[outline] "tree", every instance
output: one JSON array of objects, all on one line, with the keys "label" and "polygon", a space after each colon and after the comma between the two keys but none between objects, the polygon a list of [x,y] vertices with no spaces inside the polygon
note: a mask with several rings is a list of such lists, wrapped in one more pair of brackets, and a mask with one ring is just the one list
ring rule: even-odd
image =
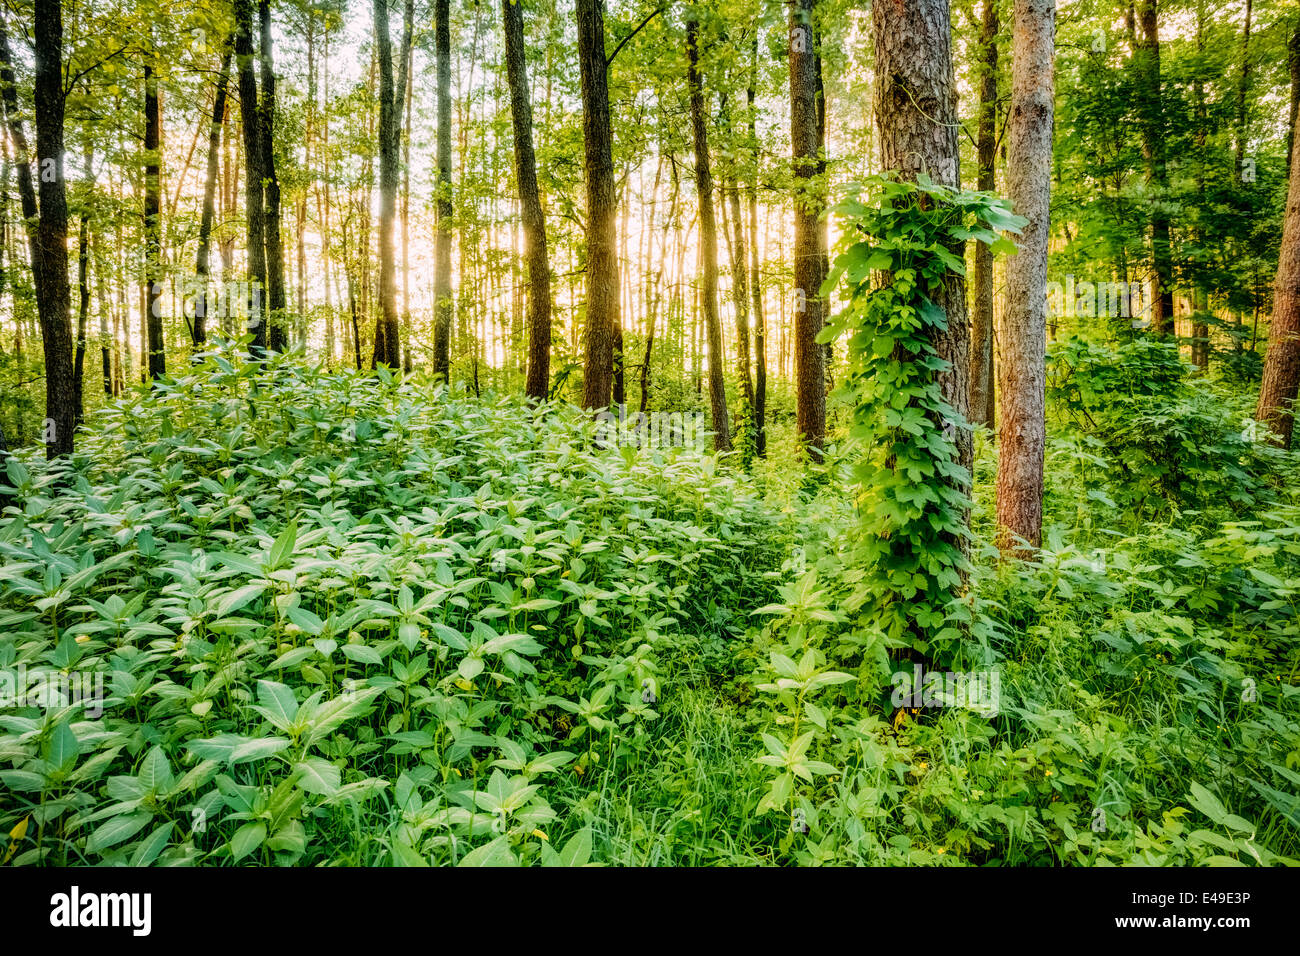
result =
[{"label": "tree", "polygon": [[722,338],[717,299],[717,234],[713,202],[713,190],[702,80],[699,65],[699,25],[696,12],[689,10],[686,21],[686,48],[688,67],[688,86],[695,157],[695,175],[699,207],[701,276],[700,305],[705,323],[708,340],[710,406],[715,451],[731,451],[731,443],[722,358]]},{"label": "tree", "polygon": [[[883,168],[911,181],[924,172],[935,183],[955,187],[960,184],[955,88],[950,41],[948,0],[918,0],[907,4],[877,3],[872,6],[876,71],[874,106]],[[950,276],[941,305],[947,316],[947,329],[935,334],[934,347],[948,367],[937,373],[943,397],[961,418],[967,417],[969,396],[969,342],[964,283],[959,276]],[[957,448],[957,463],[969,474],[974,456],[970,431],[946,422]],[[961,243],[949,250],[961,259]]]},{"label": "tree", "polygon": [[797,431],[813,461],[821,458],[825,437],[825,349],[815,341],[824,324],[824,301],[819,290],[825,278],[823,250],[818,233],[823,204],[820,158],[822,132],[818,107],[818,71],[812,20],[816,0],[793,0],[789,21],[789,67],[791,110],[791,146],[794,181],[794,339]]},{"label": "tree", "polygon": [[615,345],[621,322],[617,246],[616,197],[612,148],[612,135],[607,83],[608,64],[605,53],[603,0],[576,0],[577,33],[583,118],[584,165],[587,212],[586,235],[586,340],[582,402],[583,408],[596,409],[610,406]]},{"label": "tree", "polygon": [[1021,234],[1018,253],[1009,260],[1007,303],[1000,316],[998,335],[1002,354],[998,365],[998,390],[1000,395],[999,450],[996,497],[999,548],[1005,553],[1015,553],[1023,541],[1036,550],[1041,542],[1043,475],[1046,432],[1045,411],[1046,361],[1046,287],[1050,210],[1050,177],[1053,141],[1055,0],[1015,0],[1012,95],[1010,107],[1007,179],[1008,193],[1016,213],[1028,220]]},{"label": "tree", "polygon": [[1282,239],[1274,288],[1272,318],[1255,418],[1268,425],[1273,443],[1290,448],[1294,427],[1295,403],[1300,382],[1300,115],[1298,113],[1291,138],[1291,162]]},{"label": "tree", "polygon": [[[1143,152],[1147,166],[1147,181],[1157,193],[1163,193],[1168,187],[1166,152],[1166,128],[1162,91],[1158,7],[1157,0],[1141,0],[1137,9],[1140,32],[1133,60],[1138,98],[1138,108],[1143,140]],[[1169,215],[1161,195],[1156,195],[1151,203],[1150,221],[1153,271],[1155,285],[1151,323],[1152,332],[1162,336],[1173,329],[1173,273]]]},{"label": "tree", "polygon": [[436,0],[435,31],[437,86],[437,160],[435,260],[434,293],[436,313],[435,321],[433,373],[445,381],[450,382],[450,334],[453,311],[451,286],[452,200],[451,111],[450,88],[450,23],[449,0]]},{"label": "tree", "polygon": [[234,0],[235,28],[234,51],[238,70],[241,123],[245,156],[246,234],[250,292],[248,329],[254,334],[251,348],[254,356],[262,355],[267,347],[267,325],[263,300],[267,281],[263,184],[262,141],[256,78],[253,68],[252,0]]},{"label": "tree", "polygon": [[[46,394],[46,452],[49,459],[73,452],[77,402],[74,394],[73,347],[70,320],[70,285],[67,249],[68,213],[64,159],[65,92],[63,82],[63,29],[61,0],[36,0],[34,13],[35,41],[35,108],[39,209],[36,252],[33,262],[37,286],[38,315],[45,360]],[[11,65],[6,43],[5,62]]]},{"label": "tree", "polygon": [[[994,318],[993,253],[985,243],[978,243],[975,250],[972,283],[974,294],[971,327],[970,417],[973,422],[991,428],[994,424]],[[981,16],[979,79],[979,109],[977,143],[977,189],[990,192],[995,186],[998,47],[998,0],[983,0]]]},{"label": "tree", "polygon": [[196,349],[201,348],[206,341],[207,289],[211,236],[215,212],[215,196],[219,167],[222,129],[224,125],[233,37],[224,43],[215,87],[214,102],[209,130],[207,163],[195,271],[198,288],[196,294],[194,312],[190,327],[192,342]]},{"label": "tree", "polygon": [[276,98],[270,0],[259,0],[261,97],[259,109],[259,124],[261,144],[260,157],[262,166],[265,222],[264,228],[267,295],[267,345],[271,350],[282,351],[286,345],[285,316],[286,301],[283,246],[281,232],[280,186],[274,157]]},{"label": "tree", "polygon": [[373,10],[380,84],[379,95],[380,108],[379,131],[380,206],[378,230],[379,262],[378,292],[380,309],[376,312],[373,364],[397,368],[401,366],[400,333],[396,296],[396,269],[394,239],[398,180],[400,121],[394,86],[391,43],[389,33],[387,0],[373,0]]},{"label": "tree", "polygon": [[539,401],[547,398],[550,372],[551,312],[550,269],[548,258],[545,223],[538,186],[532,132],[533,122],[524,49],[522,0],[502,0],[502,7],[507,81],[509,86],[516,178],[520,201],[525,259],[528,287],[528,353],[525,395]]}]

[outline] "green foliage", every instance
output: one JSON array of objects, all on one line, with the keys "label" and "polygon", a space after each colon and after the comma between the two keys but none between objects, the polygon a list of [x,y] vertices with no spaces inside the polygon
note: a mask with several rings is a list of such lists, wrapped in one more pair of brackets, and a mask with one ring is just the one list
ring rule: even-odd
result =
[{"label": "green foliage", "polygon": [[824,342],[847,335],[849,367],[842,393],[854,405],[848,437],[863,450],[854,470],[862,519],[855,562],[864,572],[858,596],[853,599],[894,644],[906,643],[924,654],[934,641],[951,642],[969,619],[953,599],[967,566],[963,546],[970,477],[956,459],[956,430],[969,427],[942,395],[938,375],[948,367],[934,343],[949,321],[943,306],[946,283],[966,274],[959,254],[967,241],[987,242],[995,252],[1015,251],[1012,242],[997,235],[997,229],[1017,230],[1024,220],[1011,214],[1008,204],[988,194],[936,186],[924,174],[918,184],[880,177],[869,181],[870,196],[863,201],[859,189],[837,208],[850,227],[844,250],[838,255],[824,289],[831,290],[843,279],[846,306],[819,337]]}]

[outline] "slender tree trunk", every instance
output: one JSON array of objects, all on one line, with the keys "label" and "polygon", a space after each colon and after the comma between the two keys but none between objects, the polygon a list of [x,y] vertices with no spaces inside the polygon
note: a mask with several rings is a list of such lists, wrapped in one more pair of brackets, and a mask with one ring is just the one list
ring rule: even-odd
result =
[{"label": "slender tree trunk", "polygon": [[84,401],[83,394],[85,353],[87,348],[87,331],[90,303],[89,270],[89,222],[93,199],[93,184],[90,179],[90,171],[93,159],[89,145],[84,156],[87,179],[86,194],[79,218],[78,251],[78,321],[73,370],[73,387],[76,406],[75,421],[78,426],[84,421]]},{"label": "slender tree trunk", "polygon": [[263,166],[267,284],[267,344],[271,350],[282,351],[286,344],[285,320],[286,304],[283,245],[281,231],[281,196],[274,156],[276,96],[270,0],[259,0],[261,94],[260,111],[261,160]]},{"label": "slender tree trunk", "polygon": [[400,120],[397,112],[392,65],[392,52],[389,30],[387,0],[373,0],[374,27],[376,36],[380,91],[379,150],[380,181],[379,248],[379,308],[376,314],[373,364],[397,368],[401,366],[399,317],[397,312],[394,234],[398,180]]},{"label": "slender tree trunk", "polygon": [[146,62],[144,77],[145,94],[144,105],[145,130],[144,143],[144,156],[145,302],[144,322],[149,380],[156,381],[165,374],[165,353],[164,330],[161,312],[163,291],[162,276],[161,185],[161,104],[156,74],[151,64]]},{"label": "slender tree trunk", "polygon": [[612,135],[607,83],[603,0],[575,0],[582,103],[587,212],[586,257],[586,341],[582,405],[588,409],[606,408],[610,404],[613,381],[614,350],[621,323],[617,243],[616,195],[612,154]]},{"label": "slender tree trunk", "polygon": [[403,154],[403,175],[401,213],[402,271],[402,321],[403,341],[402,346],[403,368],[408,374],[413,370],[409,280],[410,267],[409,254],[410,147],[413,109],[414,84],[412,75],[414,26],[414,0],[406,0],[404,8],[401,64],[398,82],[398,119],[405,117],[405,133],[402,144]]},{"label": "slender tree trunk", "polygon": [[1242,173],[1248,132],[1248,117],[1247,102],[1251,81],[1250,46],[1253,5],[1252,0],[1246,0],[1244,25],[1241,44],[1241,68],[1236,94],[1234,139],[1235,173],[1239,180]]},{"label": "slender tree trunk", "polygon": [[1036,550],[1041,542],[1045,425],[1046,283],[1050,212],[1050,174],[1053,137],[1055,0],[1015,0],[1012,98],[1009,117],[1008,194],[1017,213],[1029,220],[1018,240],[1019,252],[1009,260],[1007,305],[1001,313],[999,336],[1002,358],[998,364],[1000,403],[999,454],[996,497],[999,548],[1005,553],[1017,553],[1023,541]]},{"label": "slender tree trunk", "polygon": [[112,339],[110,331],[111,303],[108,295],[105,277],[104,258],[98,231],[92,231],[90,235],[91,250],[95,263],[94,268],[98,314],[102,373],[104,393],[106,397],[112,397],[115,393],[112,360]]},{"label": "slender tree trunk", "polygon": [[1273,443],[1290,448],[1294,423],[1294,404],[1300,384],[1300,131],[1300,116],[1293,130],[1291,168],[1283,232],[1275,283],[1272,317],[1260,391],[1255,417],[1268,425]]},{"label": "slender tree trunk", "polygon": [[544,216],[538,186],[532,132],[533,123],[526,65],[521,0],[502,0],[507,79],[509,83],[516,177],[519,192],[528,287],[527,299],[528,355],[525,394],[538,401],[547,398],[550,372],[551,314],[550,274]]},{"label": "slender tree trunk", "polygon": [[248,273],[250,287],[248,329],[252,334],[251,353],[255,358],[263,355],[267,346],[267,323],[263,308],[267,279],[267,273],[263,187],[262,141],[256,77],[253,65],[252,19],[253,0],[234,0],[236,30],[234,50],[239,74],[239,90],[243,140],[246,164],[245,179]]},{"label": "slender tree trunk", "polygon": [[[992,428],[994,423],[994,339],[993,335],[994,315],[993,254],[985,243],[976,243],[973,278],[974,298],[971,329],[971,375],[970,418],[972,422]],[[979,88],[979,120],[977,142],[977,189],[991,192],[995,185],[998,46],[998,0],[983,0],[980,40],[982,55]]]},{"label": "slender tree trunk", "polygon": [[[1206,193],[1206,171],[1207,163],[1206,148],[1208,133],[1208,116],[1204,85],[1200,71],[1202,67],[1198,61],[1197,74],[1193,86],[1196,157],[1196,183],[1198,199],[1204,205]],[[1208,296],[1203,278],[1198,277],[1194,291],[1194,309],[1191,354],[1192,364],[1203,372],[1208,369],[1210,348],[1208,323],[1204,320],[1208,307]],[[1196,41],[1198,57],[1204,57],[1204,44],[1205,0],[1197,0]],[[1204,246],[1204,231],[1198,227],[1196,235],[1197,246]]]},{"label": "slender tree trunk", "polygon": [[700,306],[707,335],[711,416],[715,451],[728,451],[732,448],[723,369],[721,328],[717,300],[717,239],[713,200],[713,189],[702,79],[699,66],[699,24],[693,13],[688,13],[686,24],[686,45],[691,118],[695,156],[695,176],[699,206],[701,279]]},{"label": "slender tree trunk", "polygon": [[192,342],[196,350],[202,348],[206,341],[207,289],[210,271],[209,264],[211,236],[215,212],[215,197],[219,168],[221,137],[225,114],[232,41],[228,40],[224,48],[217,78],[212,116],[209,130],[207,166],[195,269],[197,288],[191,331]]},{"label": "slender tree trunk", "polygon": [[436,34],[435,38],[437,81],[437,160],[438,172],[436,192],[437,231],[435,237],[435,271],[434,280],[435,318],[433,374],[450,383],[450,339],[454,305],[451,286],[452,202],[451,108],[450,89],[450,25],[449,0],[436,0]]},{"label": "slender tree trunk", "polygon": [[[1157,0],[1143,0],[1136,11],[1141,31],[1134,58],[1143,136],[1143,150],[1147,165],[1147,181],[1161,194],[1168,186],[1166,156]],[[1152,258],[1155,287],[1151,324],[1153,333],[1163,335],[1173,330],[1173,282],[1169,215],[1163,204],[1163,196],[1157,195],[1152,205],[1150,220],[1152,235]]]},{"label": "slender tree trunk", "polygon": [[818,180],[821,139],[817,100],[817,60],[812,22],[815,0],[793,0],[789,19],[792,163],[794,175],[794,338],[797,432],[813,461],[821,461],[826,429],[825,349],[815,341],[824,325],[825,302],[819,291],[824,278],[819,222],[824,206],[822,186]]},{"label": "slender tree trunk", "polygon": [[72,453],[76,414],[73,374],[67,235],[68,212],[63,158],[65,103],[63,76],[63,26],[60,0],[36,0],[34,13],[36,69],[35,78],[36,156],[41,174],[39,178],[39,221],[37,225],[39,261],[38,314],[45,359],[46,397],[46,451],[49,458]]},{"label": "slender tree trunk", "polygon": [[753,178],[747,189],[750,238],[750,277],[749,286],[755,333],[755,384],[754,417],[756,431],[756,452],[760,457],[766,455],[766,401],[767,391],[766,330],[760,274],[758,213],[759,145],[756,128],[756,94],[755,85],[758,72],[758,42],[759,30],[756,24],[751,43],[751,66],[746,93],[748,116],[748,138],[751,155]]}]

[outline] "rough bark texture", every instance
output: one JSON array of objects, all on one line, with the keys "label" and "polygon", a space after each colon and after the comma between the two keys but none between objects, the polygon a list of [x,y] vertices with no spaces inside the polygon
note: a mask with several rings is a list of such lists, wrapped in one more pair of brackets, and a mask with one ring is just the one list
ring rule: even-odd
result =
[{"label": "rough bark texture", "polygon": [[215,197],[219,167],[222,131],[226,107],[232,41],[227,41],[217,76],[213,110],[209,131],[207,164],[195,270],[198,287],[190,330],[192,341],[196,349],[202,347],[206,341],[207,285],[210,272],[210,255],[211,235],[215,213]]},{"label": "rough bark texture", "polygon": [[373,364],[397,368],[401,365],[399,320],[397,306],[396,262],[394,239],[399,166],[399,119],[392,64],[392,50],[388,19],[387,0],[373,0],[373,18],[377,47],[380,113],[378,136],[379,144],[380,206],[378,228],[379,265],[378,286],[379,307],[375,320]]},{"label": "rough bark texture", "polygon": [[65,102],[62,71],[62,17],[60,0],[35,0],[35,100],[37,168],[43,172],[39,177],[39,212],[37,254],[41,284],[38,290],[38,314],[45,359],[46,395],[46,451],[49,458],[72,453],[76,407],[74,392],[67,234],[68,213],[63,159]]},{"label": "rough bark texture", "polygon": [[726,399],[722,355],[722,339],[717,300],[717,233],[713,202],[713,189],[702,79],[699,67],[699,38],[698,21],[691,15],[686,22],[686,44],[691,121],[695,156],[695,176],[699,206],[701,275],[700,280],[700,306],[705,324],[708,343],[709,383],[712,428],[714,432],[714,448],[718,451],[731,451],[730,430]]},{"label": "rough bark texture", "polygon": [[[969,418],[972,422],[991,428],[994,423],[994,292],[992,251],[986,244],[976,243],[972,284],[974,295],[971,323],[971,377]],[[977,190],[992,191],[995,185],[998,46],[997,39],[999,28],[997,0],[983,0],[980,39],[982,55],[979,88],[979,120],[977,138]]]},{"label": "rough bark texture", "polygon": [[451,199],[452,179],[450,78],[451,73],[449,0],[436,0],[436,16],[435,37],[437,84],[437,179],[434,294],[436,306],[434,340],[433,373],[445,381],[450,382],[450,337],[453,308],[451,283],[452,205]]},{"label": "rough bark texture", "polygon": [[590,410],[609,406],[613,381],[613,364],[617,333],[620,327],[620,285],[617,254],[616,192],[612,154],[612,136],[607,84],[603,0],[576,0],[577,33],[583,109],[583,129],[587,210],[586,261],[586,337],[582,405]]},{"label": "rough bark texture", "polygon": [[1268,425],[1273,443],[1290,448],[1294,423],[1294,404],[1300,384],[1300,116],[1293,128],[1291,167],[1283,232],[1275,283],[1272,317],[1260,391],[1255,417]]},{"label": "rough bark texture", "polygon": [[144,70],[144,114],[145,124],[144,147],[144,171],[145,293],[144,297],[148,376],[150,380],[157,380],[165,374],[165,348],[161,298],[163,293],[161,250],[161,106],[156,75],[151,65],[146,64]]},{"label": "rough bark texture", "polygon": [[824,302],[819,291],[825,277],[818,220],[825,205],[819,180],[821,133],[817,101],[817,65],[812,18],[815,0],[793,0],[789,23],[789,65],[791,108],[791,140],[794,181],[794,349],[796,384],[796,420],[799,437],[813,460],[821,460],[826,424],[825,379],[825,349],[814,340],[824,325]]},{"label": "rough bark texture", "polygon": [[267,344],[267,325],[263,307],[267,276],[263,195],[263,167],[256,77],[253,66],[252,19],[252,0],[234,0],[235,25],[235,55],[238,68],[242,134],[245,156],[245,184],[248,275],[250,286],[248,329],[252,334],[251,352],[255,358],[265,352]]},{"label": "rough bark texture", "polygon": [[1018,240],[1019,252],[1008,261],[1008,298],[999,323],[1001,358],[998,368],[1000,403],[999,454],[996,494],[998,543],[1004,554],[1017,551],[1020,538],[1036,549],[1041,543],[1042,504],[1045,432],[1046,287],[1053,121],[1054,0],[1015,0],[1012,97],[1010,109],[1007,178],[1008,194],[1016,212],[1029,220]]},{"label": "rough bark texture", "polygon": [[281,212],[280,191],[274,158],[274,140],[276,97],[270,7],[270,0],[259,0],[261,93],[260,110],[261,160],[263,168],[266,260],[267,304],[267,343],[269,348],[280,352],[286,346],[285,317],[286,301],[283,247],[281,232]]},{"label": "rough bark texture", "polygon": [[525,56],[523,21],[521,0],[502,0],[506,69],[510,95],[516,177],[520,200],[527,284],[528,353],[525,394],[538,401],[547,398],[550,373],[551,316],[550,270],[547,251],[545,223],[538,186],[532,132],[533,123]]},{"label": "rough bark texture", "polygon": [[[880,137],[882,167],[911,180],[924,170],[936,184],[960,185],[955,89],[950,42],[949,6],[947,0],[881,0],[872,6],[875,45],[876,79],[874,106]],[[948,369],[937,376],[945,399],[964,419],[968,414],[970,348],[964,282],[960,276],[950,276],[942,301],[947,317],[947,330],[935,334],[933,343],[939,355],[948,362]],[[974,453],[970,431],[960,428],[955,433],[959,464],[970,473]],[[960,258],[962,251],[959,245],[952,250]]]},{"label": "rough bark texture", "polygon": [[[1159,194],[1168,186],[1158,23],[1158,8],[1156,0],[1148,0],[1138,5],[1137,16],[1141,31],[1134,57],[1134,66],[1139,97],[1138,110],[1142,126],[1144,156],[1147,164],[1147,180]],[[1154,289],[1151,328],[1155,334],[1163,335],[1172,330],[1174,316],[1173,305],[1173,271],[1171,255],[1169,215],[1159,200],[1152,204],[1150,219],[1152,238],[1152,257]]]}]

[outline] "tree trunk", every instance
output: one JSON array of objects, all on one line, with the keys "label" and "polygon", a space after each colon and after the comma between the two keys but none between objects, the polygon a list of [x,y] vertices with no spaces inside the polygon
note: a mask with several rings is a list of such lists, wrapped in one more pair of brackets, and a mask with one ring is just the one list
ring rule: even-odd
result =
[{"label": "tree trunk", "polygon": [[593,410],[609,406],[612,392],[614,355],[620,320],[620,281],[618,272],[616,202],[604,30],[604,0],[576,0],[577,34],[583,110],[583,129],[587,212],[586,253],[586,339],[582,407]]},{"label": "tree trunk", "polygon": [[[1134,58],[1139,99],[1138,108],[1143,130],[1143,150],[1147,165],[1147,181],[1160,193],[1168,186],[1165,141],[1165,124],[1163,111],[1157,0],[1144,0],[1137,11],[1141,32]],[[1150,216],[1152,236],[1152,258],[1155,286],[1151,323],[1153,333],[1163,335],[1173,330],[1173,284],[1169,214],[1163,207],[1163,196],[1156,195]]]},{"label": "tree trunk", "polygon": [[1019,253],[1009,259],[1007,304],[1000,317],[999,334],[1001,360],[998,364],[1000,404],[999,453],[996,500],[999,548],[1006,554],[1023,549],[1020,539],[1036,550],[1041,542],[1045,423],[1046,284],[1050,213],[1050,175],[1053,137],[1055,0],[1015,0],[1012,99],[1010,108],[1007,181],[1008,193],[1016,212],[1029,220],[1018,240]]},{"label": "tree trunk", "polygon": [[46,450],[48,459],[72,453],[76,412],[73,373],[67,234],[68,213],[63,159],[65,103],[63,76],[63,26],[60,0],[36,0],[34,13],[36,70],[35,81],[36,153],[39,171],[38,274],[41,280],[38,290],[38,314],[45,360],[46,396]]},{"label": "tree trunk", "polygon": [[824,278],[819,222],[824,206],[823,187],[819,180],[820,126],[817,101],[817,61],[812,23],[815,0],[793,0],[789,22],[792,165],[794,176],[794,345],[798,436],[814,461],[821,461],[826,428],[825,349],[814,340],[824,326],[825,303],[819,292]]},{"label": "tree trunk", "polygon": [[451,199],[452,181],[450,73],[450,25],[449,0],[436,0],[437,116],[437,179],[434,294],[436,312],[435,317],[433,374],[450,383],[450,337],[454,305],[451,286],[452,203]]},{"label": "tree trunk", "polygon": [[274,157],[276,96],[271,23],[270,0],[259,0],[261,93],[260,110],[261,159],[264,185],[267,300],[267,345],[271,350],[282,351],[286,346],[285,319],[286,302],[283,247],[281,233],[281,198]]},{"label": "tree trunk", "polygon": [[236,28],[235,53],[239,76],[239,90],[243,140],[246,164],[245,179],[248,272],[250,284],[248,330],[253,336],[250,351],[255,358],[263,355],[267,346],[267,325],[262,306],[267,282],[262,151],[256,77],[253,68],[252,19],[253,0],[235,0],[234,8]]},{"label": "tree trunk", "polygon": [[[976,243],[972,283],[974,294],[971,329],[971,365],[970,420],[991,429],[994,423],[994,339],[993,335],[994,307],[993,254],[985,243]],[[977,190],[992,191],[995,187],[998,46],[997,39],[999,28],[997,0],[983,0],[980,40],[983,57],[980,66],[979,99],[979,120],[977,142]]]},{"label": "tree trunk", "polygon": [[73,371],[73,387],[75,402],[75,422],[79,427],[84,420],[84,405],[83,392],[85,355],[87,347],[87,331],[90,303],[89,270],[89,227],[90,211],[94,198],[92,193],[93,185],[90,179],[90,170],[93,158],[88,145],[85,156],[85,166],[87,178],[86,192],[79,218],[78,251],[78,289],[79,299],[78,320]]},{"label": "tree trunk", "polygon": [[759,262],[758,202],[757,198],[760,173],[759,158],[759,143],[756,130],[755,85],[758,73],[758,29],[756,25],[751,42],[751,68],[746,93],[748,113],[748,133],[753,175],[753,179],[748,188],[748,207],[750,238],[750,277],[749,286],[755,333],[755,383],[754,418],[756,433],[756,452],[760,457],[766,454],[766,429],[765,425],[767,382],[766,351],[766,332]]},{"label": "tree trunk", "polygon": [[1294,422],[1294,404],[1300,384],[1300,131],[1300,116],[1293,130],[1291,165],[1285,218],[1274,291],[1273,311],[1259,397],[1255,417],[1269,426],[1272,441],[1284,448],[1290,448]]},{"label": "tree trunk", "polygon": [[206,343],[207,293],[211,236],[215,212],[215,196],[219,167],[221,140],[226,106],[229,70],[231,59],[231,41],[227,40],[224,48],[217,78],[212,116],[209,132],[207,166],[195,269],[197,284],[194,312],[191,327],[191,338],[196,351]]},{"label": "tree trunk", "polygon": [[378,229],[379,265],[379,308],[376,314],[373,365],[383,364],[395,369],[401,367],[399,318],[397,311],[394,235],[398,181],[400,123],[395,95],[387,5],[387,0],[373,0],[373,13],[377,47],[380,115],[378,135],[380,178],[380,208]]},{"label": "tree trunk", "polygon": [[1253,5],[1252,0],[1246,0],[1244,24],[1241,46],[1241,69],[1236,93],[1234,139],[1235,174],[1239,182],[1242,174],[1248,131],[1248,118],[1247,101],[1251,80],[1250,48],[1251,28]]},{"label": "tree trunk", "polygon": [[510,95],[516,177],[519,192],[528,287],[527,299],[528,355],[525,392],[528,397],[540,401],[548,397],[551,329],[550,274],[544,216],[538,186],[532,134],[532,114],[526,66],[521,0],[502,0],[506,66]]},{"label": "tree trunk", "polygon": [[702,79],[699,67],[699,25],[693,13],[688,13],[686,24],[686,48],[688,64],[688,85],[695,156],[695,175],[699,205],[701,278],[700,305],[707,335],[711,416],[715,451],[730,451],[732,447],[725,389],[721,329],[717,300],[717,237],[713,201],[713,190]]},{"label": "tree trunk", "polygon": [[403,177],[401,211],[402,273],[402,328],[403,334],[402,351],[404,372],[410,373],[413,369],[409,282],[409,211],[410,189],[410,146],[412,122],[414,87],[412,73],[413,60],[414,0],[406,0],[404,7],[403,29],[396,112],[399,123],[405,116],[405,133],[402,144],[403,154]]},{"label": "tree trunk", "polygon": [[[912,181],[924,170],[935,183],[955,187],[960,185],[955,86],[950,48],[949,6],[947,0],[919,0],[905,4],[891,1],[873,4],[876,76],[874,107],[880,133],[882,167]],[[936,374],[944,399],[963,419],[968,416],[970,351],[964,280],[950,274],[941,303],[947,316],[947,330],[934,333],[933,346],[949,367]],[[969,475],[973,461],[973,445],[970,431],[959,427],[954,435],[958,463]],[[950,250],[961,259],[961,243]]]},{"label": "tree trunk", "polygon": [[165,355],[164,328],[161,314],[163,293],[161,251],[161,105],[156,74],[151,64],[147,62],[144,68],[145,100],[144,170],[145,286],[145,313],[143,317],[146,333],[148,379],[155,382],[165,374]]}]

